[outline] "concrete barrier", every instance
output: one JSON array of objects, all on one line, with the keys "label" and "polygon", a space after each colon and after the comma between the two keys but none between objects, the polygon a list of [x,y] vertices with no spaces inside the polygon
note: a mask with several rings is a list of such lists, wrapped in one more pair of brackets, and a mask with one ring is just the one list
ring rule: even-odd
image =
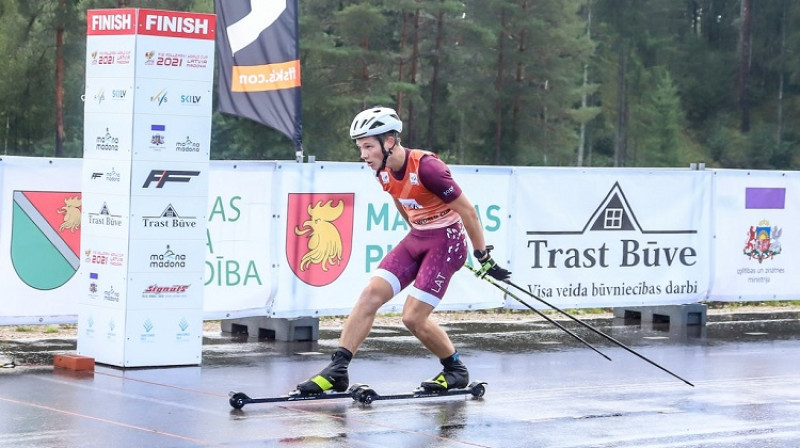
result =
[{"label": "concrete barrier", "polygon": [[319,319],[311,317],[295,318],[272,318],[264,316],[253,317],[223,320],[221,322],[221,331],[236,334],[248,334],[249,337],[256,337],[264,339],[269,339],[292,342],[297,341],[317,341],[319,338]]}]

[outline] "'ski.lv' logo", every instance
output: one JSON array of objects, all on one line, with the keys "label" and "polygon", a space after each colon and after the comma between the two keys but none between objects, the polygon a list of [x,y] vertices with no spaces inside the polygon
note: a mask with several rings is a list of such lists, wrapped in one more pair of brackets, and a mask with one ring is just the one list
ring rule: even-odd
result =
[{"label": "'ski.lv' logo", "polygon": [[292,270],[299,279],[312,286],[325,286],[336,280],[346,268],[351,254],[352,246],[354,193],[290,193],[288,199],[286,251],[287,259]]}]

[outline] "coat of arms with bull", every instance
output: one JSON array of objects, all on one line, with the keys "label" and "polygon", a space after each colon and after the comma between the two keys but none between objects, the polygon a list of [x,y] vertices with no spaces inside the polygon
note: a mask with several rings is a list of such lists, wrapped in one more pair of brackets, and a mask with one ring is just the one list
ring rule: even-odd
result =
[{"label": "coat of arms with bull", "polygon": [[751,259],[756,259],[760,263],[767,258],[771,259],[776,255],[781,253],[781,247],[780,238],[782,233],[782,229],[776,226],[770,227],[769,220],[762,220],[755,226],[750,227],[743,253]]}]

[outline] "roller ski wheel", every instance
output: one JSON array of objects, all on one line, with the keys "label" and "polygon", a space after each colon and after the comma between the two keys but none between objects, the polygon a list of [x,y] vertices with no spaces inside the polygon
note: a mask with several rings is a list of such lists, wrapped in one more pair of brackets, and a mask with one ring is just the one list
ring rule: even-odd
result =
[{"label": "roller ski wheel", "polygon": [[240,409],[244,407],[244,405],[250,402],[251,398],[245,394],[240,392],[231,392],[229,395],[229,404],[235,409]]},{"label": "roller ski wheel", "polygon": [[362,404],[369,405],[379,396],[375,390],[371,388],[367,385],[361,384],[354,384],[349,390],[353,400],[358,402]]},{"label": "roller ski wheel", "polygon": [[485,385],[488,383],[482,382],[474,382],[469,384],[467,388],[470,392],[473,398],[480,398],[484,396],[486,390]]}]

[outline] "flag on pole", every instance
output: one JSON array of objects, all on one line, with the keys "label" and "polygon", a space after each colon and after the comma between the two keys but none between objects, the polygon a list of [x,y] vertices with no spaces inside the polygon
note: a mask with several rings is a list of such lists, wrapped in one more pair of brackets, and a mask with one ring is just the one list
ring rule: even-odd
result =
[{"label": "flag on pole", "polygon": [[273,128],[294,140],[298,155],[302,155],[301,82],[300,74],[297,0],[214,0],[217,17],[217,43],[219,55],[219,108],[221,112],[245,117]]}]

